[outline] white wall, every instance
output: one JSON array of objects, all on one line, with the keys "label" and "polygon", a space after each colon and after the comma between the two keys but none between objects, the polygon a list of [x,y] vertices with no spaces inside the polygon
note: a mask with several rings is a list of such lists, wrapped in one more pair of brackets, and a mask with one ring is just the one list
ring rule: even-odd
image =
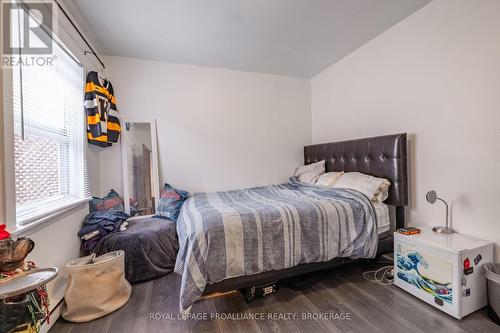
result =
[{"label": "white wall", "polygon": [[456,230],[496,242],[496,261],[500,260],[500,225],[499,216],[500,194],[500,160],[498,156],[500,141],[500,1],[494,0],[469,1],[465,0],[436,0],[423,8],[312,79],[311,86],[313,142],[320,142],[408,131],[413,141],[411,224],[434,225],[444,223],[444,208],[439,204],[431,205],[425,202],[425,193],[433,188],[452,205],[453,226]]},{"label": "white wall", "polygon": [[[111,79],[117,99],[118,110],[121,116],[144,117],[156,118],[159,155],[160,183],[168,182],[177,187],[191,191],[213,191],[284,182],[291,174],[296,166],[303,163],[302,149],[311,139],[309,80],[279,76],[117,57],[106,57],[107,75]],[[100,196],[112,188],[122,193],[121,158],[121,146],[117,144],[100,152]]]}]

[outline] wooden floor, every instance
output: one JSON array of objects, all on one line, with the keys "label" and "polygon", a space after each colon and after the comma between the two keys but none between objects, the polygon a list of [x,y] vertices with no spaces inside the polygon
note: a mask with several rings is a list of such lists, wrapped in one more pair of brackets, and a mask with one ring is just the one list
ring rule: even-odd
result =
[{"label": "wooden floor", "polygon": [[[365,281],[362,276],[362,272],[374,268],[371,264],[361,262],[330,270],[321,272],[322,280],[306,290],[298,292],[288,288],[281,288],[277,293],[246,303],[241,295],[237,294],[199,301],[193,306],[192,314],[209,318],[184,320],[178,319],[178,307],[180,279],[175,273],[153,281],[134,285],[131,298],[123,308],[107,316],[88,323],[75,324],[59,319],[51,329],[50,333],[111,332],[270,332],[424,332],[500,332],[500,327],[488,319],[485,308],[470,315],[461,321],[444,314],[394,286],[383,286]],[[303,319],[302,315],[325,313],[335,319]],[[219,316],[240,315],[240,320],[214,318],[217,313]],[[334,317],[349,313],[350,320],[336,320]],[[170,317],[158,320],[150,319],[151,314]],[[282,316],[276,320],[262,320],[258,317]]]}]

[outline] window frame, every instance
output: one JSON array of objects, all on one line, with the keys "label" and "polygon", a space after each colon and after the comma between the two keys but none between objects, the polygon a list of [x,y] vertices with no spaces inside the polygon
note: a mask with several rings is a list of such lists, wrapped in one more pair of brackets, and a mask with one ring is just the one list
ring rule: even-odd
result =
[{"label": "window frame", "polygon": [[[32,217],[25,221],[18,223],[16,215],[15,178],[14,143],[15,123],[14,117],[13,83],[14,68],[2,68],[2,74],[3,112],[3,134],[4,184],[3,192],[5,195],[5,222],[0,221],[7,224],[7,228],[12,235],[16,237],[31,233],[57,221],[59,217],[78,208],[83,208],[86,203],[92,199],[91,195],[86,197],[65,202],[59,207]],[[60,23],[56,15],[54,16],[56,24],[60,27],[64,28],[61,32],[63,38],[52,33],[52,37],[57,44],[74,60],[82,67],[82,91],[81,116],[85,125],[85,115],[83,102],[86,74],[89,67],[93,68],[94,64],[84,57],[75,56],[83,49],[76,41],[74,36],[65,29],[65,21]],[[88,148],[86,136],[86,131],[83,131],[84,139],[82,149],[86,163],[84,167],[88,169]],[[53,131],[44,130],[44,135],[50,132],[57,137],[65,137],[59,133],[55,133],[60,129],[53,129]],[[90,178],[87,172],[87,185],[90,186]]]}]

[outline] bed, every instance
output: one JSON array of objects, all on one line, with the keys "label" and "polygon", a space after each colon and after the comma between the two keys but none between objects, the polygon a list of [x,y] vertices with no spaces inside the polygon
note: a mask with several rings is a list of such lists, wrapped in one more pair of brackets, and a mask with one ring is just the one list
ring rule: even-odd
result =
[{"label": "bed", "polygon": [[160,277],[173,271],[178,248],[177,236],[175,223],[167,219],[150,217],[152,218],[129,220],[126,231],[118,232],[109,234],[101,238],[92,251],[98,256],[112,251],[121,250],[125,250],[125,277],[131,283],[141,282]]},{"label": "bed", "polygon": [[396,227],[404,226],[404,207],[408,203],[406,133],[387,136],[313,145],[304,147],[304,163],[308,164],[326,160],[326,172],[333,171],[359,172],[387,179],[391,182],[386,203],[376,206],[362,194],[354,190],[323,188],[292,182],[285,184],[222,192],[194,194],[183,206],[177,224],[179,251],[176,261],[175,272],[182,275],[180,302],[181,313],[189,312],[191,306],[203,293],[232,290],[252,286],[338,265],[362,258],[373,258],[392,249],[388,209],[387,205],[395,207]]}]

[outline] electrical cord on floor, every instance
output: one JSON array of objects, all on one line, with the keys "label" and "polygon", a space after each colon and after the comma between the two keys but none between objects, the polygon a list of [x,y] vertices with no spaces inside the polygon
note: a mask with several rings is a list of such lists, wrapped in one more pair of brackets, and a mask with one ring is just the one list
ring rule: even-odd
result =
[{"label": "electrical cord on floor", "polygon": [[363,277],[368,281],[377,283],[385,286],[394,284],[393,269],[393,265],[387,265],[373,271],[367,271],[363,273]]}]

